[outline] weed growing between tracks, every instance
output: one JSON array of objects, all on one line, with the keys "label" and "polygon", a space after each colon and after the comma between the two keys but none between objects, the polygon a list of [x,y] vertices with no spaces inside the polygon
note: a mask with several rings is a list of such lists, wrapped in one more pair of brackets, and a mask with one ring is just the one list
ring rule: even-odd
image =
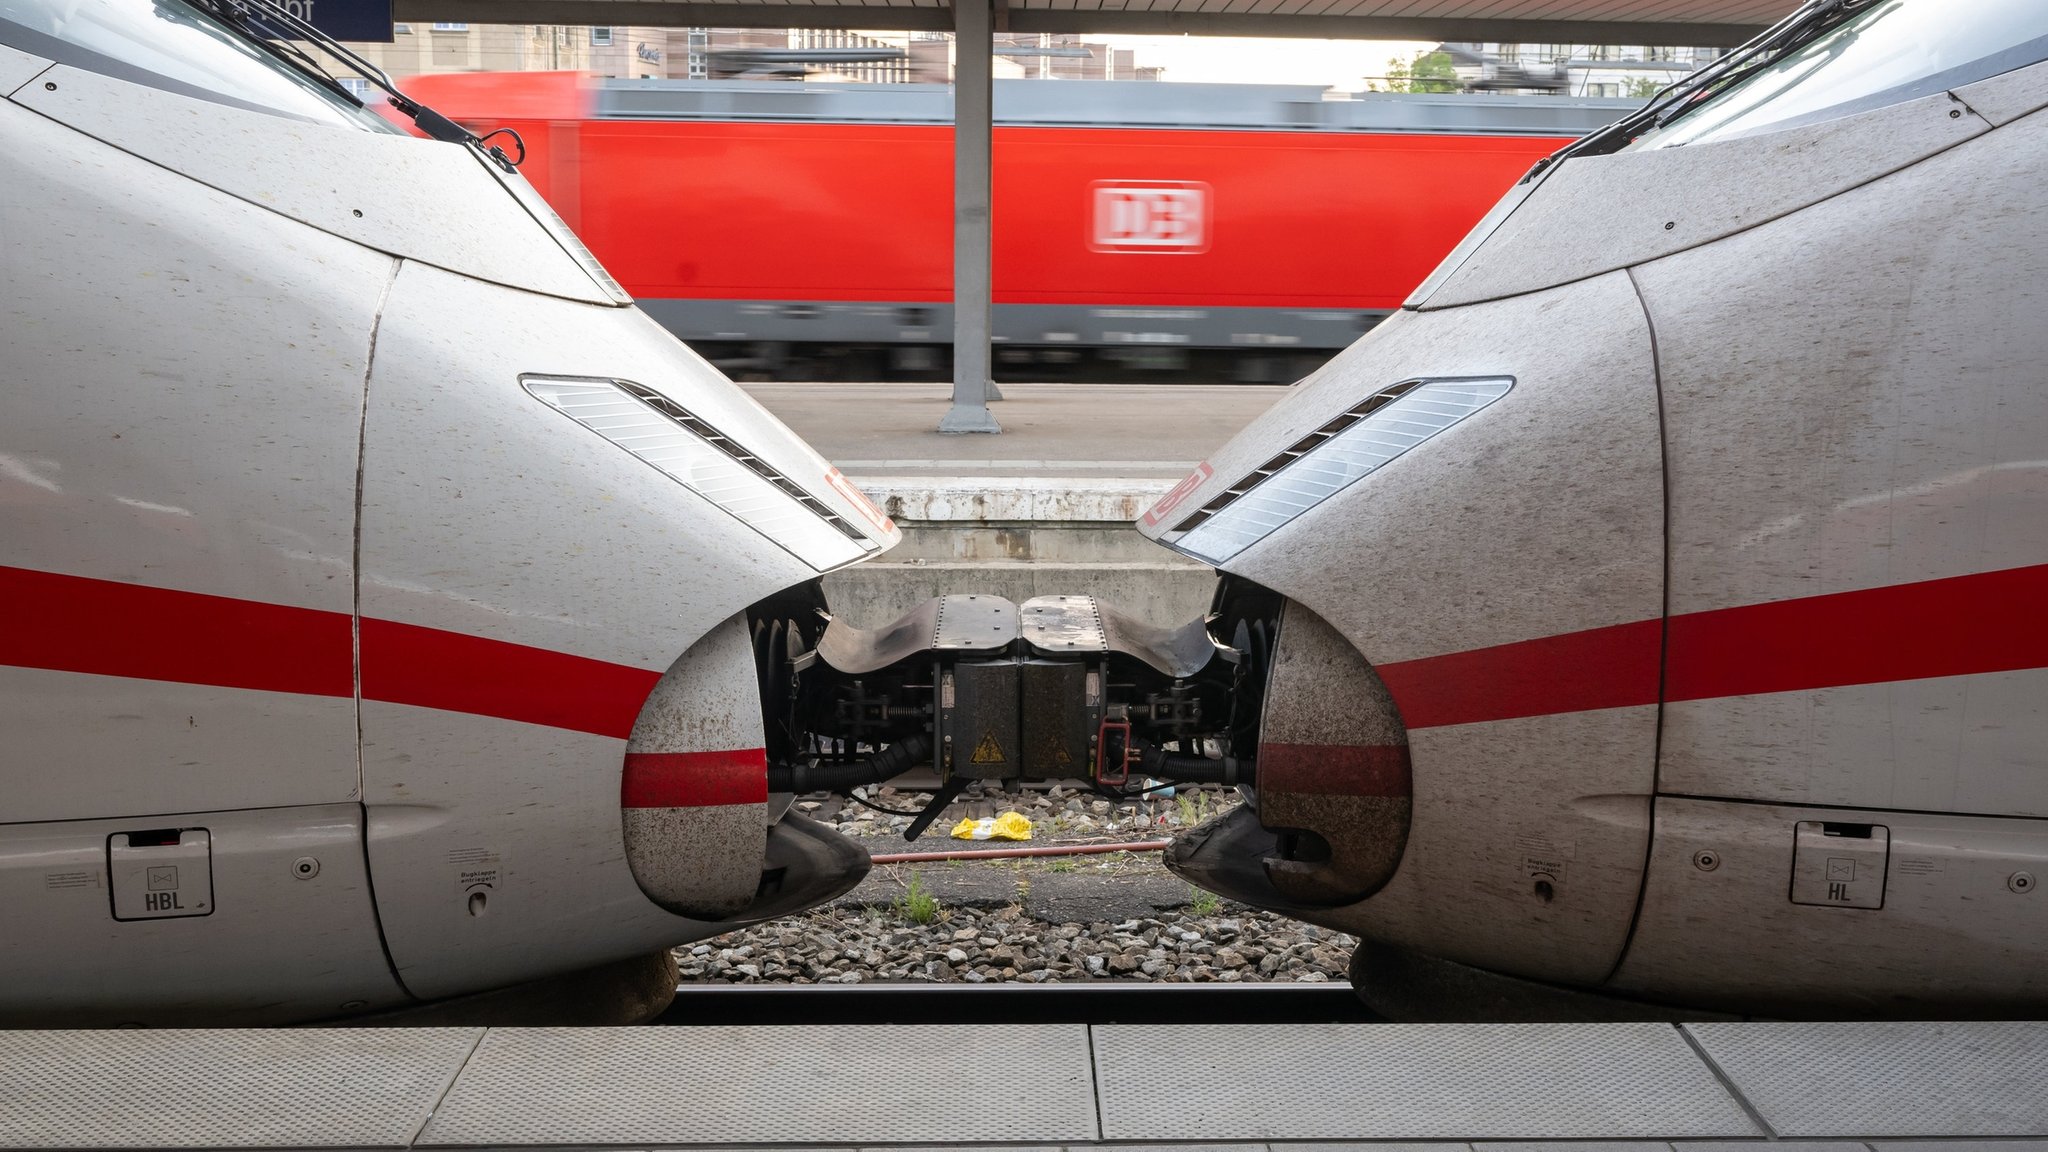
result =
[{"label": "weed growing between tracks", "polygon": [[939,919],[941,910],[938,900],[924,887],[921,875],[913,871],[907,889],[894,901],[894,906],[899,915],[915,925],[929,925]]}]

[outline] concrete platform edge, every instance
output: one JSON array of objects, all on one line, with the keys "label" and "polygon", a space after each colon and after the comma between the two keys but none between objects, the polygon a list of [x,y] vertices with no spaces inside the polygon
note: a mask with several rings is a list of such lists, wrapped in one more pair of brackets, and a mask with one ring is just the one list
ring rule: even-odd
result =
[{"label": "concrete platform edge", "polygon": [[[1728,1152],[1754,1143],[1799,1152],[2048,1152],[2048,1094],[2037,1090],[2038,1061],[2010,1062],[2048,1046],[2048,1022],[1868,1024],[1720,1024],[1702,1027],[1709,1051],[1739,1054],[1720,1075],[1671,1025],[1581,1025],[1553,1034],[1528,1025],[1122,1026],[964,1024],[909,1046],[901,1029],[861,1026],[485,1030],[422,1065],[429,1038],[391,1029],[376,1046],[360,1031],[0,1032],[0,1149],[175,1147],[363,1148],[422,1147],[943,1149],[1317,1152],[1435,1148],[1455,1152],[1566,1152]],[[431,1116],[394,1132],[387,1121],[370,1122],[379,1071],[404,1074]],[[1282,1057],[1270,1071],[1306,1088],[1293,1100],[1231,1088],[1223,1076],[1257,1050]],[[1731,1124],[1701,1088],[1731,1084],[1785,1141]],[[1104,1069],[1103,1040],[1125,1053],[1162,1052],[1175,1075],[1137,1078]],[[808,1065],[834,1075],[775,1085],[761,1071]],[[1617,1067],[1669,1096],[1624,1098],[1632,1086],[1607,1079]],[[202,1087],[205,1107],[166,1103],[171,1082]],[[299,1115],[295,1125],[251,1123],[251,1107]],[[351,1084],[337,1084],[327,1045],[347,1056]],[[1131,1122],[1161,1108],[1173,1122],[1138,1132]],[[1853,1059],[1820,1059],[1845,1039],[1855,1042]],[[1979,1052],[2006,1068],[1996,1076],[1971,1063]],[[136,1055],[162,1074],[138,1077]],[[1527,1084],[1561,1086],[1547,1095],[1525,1092]]]}]

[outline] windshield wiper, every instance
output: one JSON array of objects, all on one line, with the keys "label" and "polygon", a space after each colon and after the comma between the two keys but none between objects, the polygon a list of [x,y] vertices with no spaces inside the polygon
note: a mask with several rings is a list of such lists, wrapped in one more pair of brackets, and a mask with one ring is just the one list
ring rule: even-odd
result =
[{"label": "windshield wiper", "polygon": [[1615,123],[1586,136],[1543,160],[1523,180],[1527,182],[1558,162],[1576,156],[1602,155],[1618,151],[1646,132],[1669,125],[1712,102],[1714,97],[1831,31],[1878,0],[1812,0],[1754,39],[1663,89],[1644,106]]},{"label": "windshield wiper", "polygon": [[474,146],[510,173],[516,167],[498,148],[484,149],[476,134],[403,93],[384,71],[273,0],[192,0],[231,29],[362,108],[365,103],[294,42],[303,41],[350,68],[384,93],[388,102],[432,139]]}]

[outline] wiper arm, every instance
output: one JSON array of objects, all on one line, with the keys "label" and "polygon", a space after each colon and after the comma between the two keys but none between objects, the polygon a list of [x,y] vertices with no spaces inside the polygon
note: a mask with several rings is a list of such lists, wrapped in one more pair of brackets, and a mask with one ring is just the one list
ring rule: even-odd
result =
[{"label": "wiper arm", "polygon": [[479,138],[466,128],[402,93],[384,71],[273,0],[198,0],[232,28],[361,107],[363,102],[292,41],[305,41],[359,74],[384,93],[388,102],[432,139],[474,146],[509,172],[516,168],[498,149],[482,149]]},{"label": "wiper arm", "polygon": [[1669,125],[1707,104],[1715,95],[1828,32],[1877,0],[1812,0],[1763,33],[1733,51],[1666,87],[1636,112],[1567,146],[1532,170],[1530,178],[1556,162],[1575,156],[1607,154],[1619,150],[1647,131]]}]

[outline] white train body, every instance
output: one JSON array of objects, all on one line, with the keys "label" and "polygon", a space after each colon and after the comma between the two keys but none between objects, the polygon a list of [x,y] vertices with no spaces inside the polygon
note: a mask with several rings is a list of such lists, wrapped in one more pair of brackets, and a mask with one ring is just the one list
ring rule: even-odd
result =
[{"label": "white train body", "polygon": [[[1143,530],[1287,599],[1259,751],[1259,814],[1184,839],[1174,866],[1233,894],[1364,936],[1367,956],[1423,955],[1547,985],[1732,1012],[1904,1015],[2038,1012],[2048,1001],[2048,655],[2048,63],[2048,24],[2032,4],[1890,5],[1757,82],[1772,97],[1700,110],[1631,149],[1566,158],[1510,198],[1400,313],[1300,385],[1145,518]],[[1378,437],[1345,433],[1347,409],[1410,381],[1450,381],[1432,416],[1387,419]],[[1409,975],[1362,963],[1361,979]]]},{"label": "white train body", "polygon": [[0,1021],[270,1023],[400,1007],[644,955],[842,891],[867,867],[857,848],[817,850],[820,831],[769,806],[747,607],[893,542],[896,532],[806,445],[622,298],[520,180],[472,147],[396,134],[194,15],[181,24],[112,0],[82,4],[40,28],[0,20],[0,395],[0,901]]},{"label": "white train body", "polygon": [[474,145],[401,136],[180,0],[83,0],[0,31],[0,690],[0,1023],[276,1023],[397,1009],[616,963],[831,898],[859,880],[866,852],[787,811],[789,791],[849,787],[934,760],[945,798],[968,784],[1083,773],[1116,796],[1139,775],[1255,785],[1255,806],[1182,836],[1168,862],[1213,889],[1362,935],[1360,975],[1392,1010],[1481,1015],[1697,1010],[1830,1015],[2014,1014],[2048,1006],[2048,684],[2048,225],[2048,17],[2022,0],[1811,5],[1827,29],[1616,151],[1587,145],[1521,186],[1397,315],[1303,383],[1147,514],[1142,530],[1227,574],[1212,620],[1154,630],[1085,597],[945,597],[874,633],[815,619],[817,577],[894,543],[896,530],[797,438],[631,306],[519,178]]}]

